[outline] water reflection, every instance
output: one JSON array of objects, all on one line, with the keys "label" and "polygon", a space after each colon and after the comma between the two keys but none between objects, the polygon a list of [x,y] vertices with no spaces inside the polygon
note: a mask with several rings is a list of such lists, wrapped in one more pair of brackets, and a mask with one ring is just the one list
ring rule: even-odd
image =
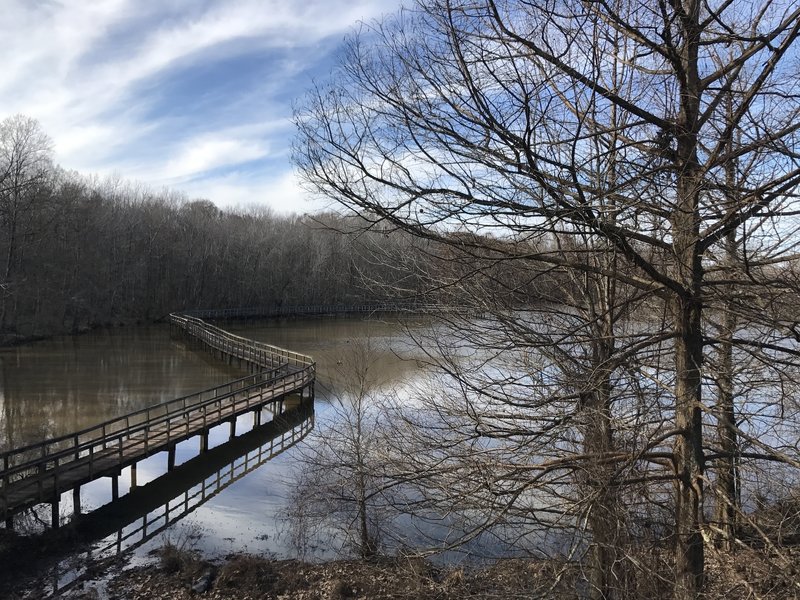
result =
[{"label": "water reflection", "polygon": [[132,328],[101,330],[78,336],[64,336],[16,347],[0,349],[0,450],[17,447],[71,432],[147,406],[221,384],[241,376],[243,372],[169,337],[168,326],[144,326]]},{"label": "water reflection", "polygon": [[[0,349],[0,449],[20,445],[83,428],[127,412],[224,383],[241,376],[242,372],[183,342],[170,339],[168,327],[150,326],[94,332],[76,337],[66,337],[8,349]],[[148,511],[144,514],[135,513],[137,503],[131,500],[144,490],[177,489],[171,484],[157,483],[166,469],[166,452],[148,458],[137,465],[139,489],[127,498],[129,513],[123,504],[100,508],[111,500],[111,482],[102,479],[83,486],[81,493],[83,510],[95,511],[84,518],[109,519],[109,526],[96,525],[100,536],[109,536],[103,544],[114,550],[135,542],[134,561],[143,560],[149,551],[164,544],[165,535],[171,540],[192,538],[192,546],[210,558],[243,551],[285,557],[295,555],[290,542],[277,535],[285,525],[286,499],[294,465],[287,453],[262,462],[254,453],[263,443],[234,456],[209,474],[164,499],[169,492],[153,492],[153,497],[164,500],[158,506],[141,501]],[[223,324],[224,328],[244,336],[314,356],[318,366],[317,400],[338,393],[332,389],[333,375],[349,344],[368,339],[377,360],[373,366],[384,386],[400,386],[421,370],[415,358],[422,358],[400,325],[382,320],[327,317]],[[176,472],[194,461],[198,447],[198,440],[187,440],[176,447]],[[225,443],[229,435],[226,424],[210,432],[210,448]],[[199,482],[220,474],[225,486],[212,493]],[[60,503],[65,520],[72,515],[72,494],[64,493]],[[56,578],[63,587],[79,569],[61,569]],[[120,477],[120,495],[128,492],[129,470]],[[410,327],[427,328],[430,320],[419,318],[411,321]],[[236,429],[245,432],[251,425],[248,414]],[[318,414],[330,409],[325,401],[317,404]],[[187,500],[196,510],[181,511]],[[85,562],[83,555],[74,557],[77,566]],[[236,476],[243,467],[250,475],[246,477]],[[249,434],[244,434],[233,444],[241,444]],[[201,463],[209,459],[211,452],[204,454]],[[182,514],[177,522],[170,517]],[[139,530],[138,537],[127,534]]]},{"label": "water reflection", "polygon": [[342,317],[323,316],[315,318],[291,319],[281,319],[228,323],[221,326],[234,333],[312,356],[317,364],[317,384],[322,391],[334,394],[335,371],[347,347],[358,340],[369,340],[369,347],[374,359],[370,366],[373,376],[377,378],[381,386],[392,387],[406,381],[420,370],[417,360],[424,358],[419,348],[408,335],[409,331],[428,330],[431,325],[431,318],[423,316],[406,316],[402,321],[376,318]]},{"label": "water reflection", "polygon": [[189,460],[168,473],[143,486],[137,487],[121,498],[77,519],[73,525],[81,540],[99,540],[85,556],[76,556],[57,565],[50,573],[50,594],[63,593],[75,584],[86,569],[89,556],[94,559],[96,567],[112,560],[124,552],[129,552],[153,540],[162,542],[159,536],[213,498],[303,439],[313,428],[314,404],[306,402],[277,415],[272,421]]},{"label": "water reflection", "polygon": [[[0,348],[0,451],[72,432],[141,408],[225,383],[242,375],[242,371],[226,364],[184,342],[170,339],[168,326],[155,325],[101,330],[78,336],[64,336],[12,348]],[[332,386],[332,372],[348,343],[368,337],[377,359],[374,368],[388,387],[401,382],[418,368],[414,358],[422,358],[398,323],[385,320],[350,317],[320,317],[316,318],[225,323],[224,327],[242,335],[313,356],[318,365],[318,397]],[[406,324],[413,328],[423,328],[430,322],[427,318],[413,317]]]}]

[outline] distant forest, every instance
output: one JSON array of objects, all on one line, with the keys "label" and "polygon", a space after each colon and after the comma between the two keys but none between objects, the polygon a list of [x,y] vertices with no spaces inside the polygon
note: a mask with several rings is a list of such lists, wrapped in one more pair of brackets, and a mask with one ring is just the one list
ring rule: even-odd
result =
[{"label": "distant forest", "polygon": [[221,210],[208,200],[189,200],[170,190],[157,192],[120,180],[102,180],[63,170],[52,163],[49,141],[35,120],[15,115],[0,124],[0,342],[89,328],[94,326],[157,320],[172,311],[185,309],[373,302],[384,298],[382,288],[365,283],[383,281],[398,289],[414,289],[415,283],[403,266],[410,256],[410,237],[368,228],[361,220],[330,215],[280,216],[262,207]]}]

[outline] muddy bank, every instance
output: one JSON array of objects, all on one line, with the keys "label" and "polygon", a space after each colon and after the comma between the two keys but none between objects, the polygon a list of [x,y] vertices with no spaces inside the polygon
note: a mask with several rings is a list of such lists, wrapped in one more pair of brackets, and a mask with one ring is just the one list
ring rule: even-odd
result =
[{"label": "muddy bank", "polygon": [[216,565],[188,554],[166,550],[156,564],[121,571],[102,584],[87,582],[63,597],[72,599],[145,600],[160,598],[183,600],[205,598],[212,600],[241,600],[270,599],[293,600],[336,600],[354,598],[386,599],[455,600],[465,598],[530,598],[544,595],[552,599],[574,597],[574,593],[564,594],[552,588],[553,584],[563,589],[570,588],[551,564],[538,561],[504,561],[485,569],[438,568],[419,558],[388,558],[370,561],[344,560],[315,564],[292,560],[274,560],[246,555],[235,555]]},{"label": "muddy bank", "polygon": [[[84,562],[81,577],[59,594],[51,595],[42,562],[35,560],[37,552],[28,552],[27,561],[39,563],[38,578],[28,569],[28,578],[17,578],[17,585],[0,591],[0,598],[11,600],[54,598],[74,600],[144,600],[159,599],[182,600],[198,599],[219,600],[336,600],[355,599],[430,600],[543,598],[557,600],[585,598],[587,593],[585,574],[578,563],[561,560],[509,559],[484,567],[438,566],[417,556],[385,557],[368,560],[339,560],[316,563],[239,554],[212,561],[193,551],[183,550],[168,544],[152,554],[147,564],[131,567],[122,557]],[[796,548],[775,548],[768,551],[742,547],[733,558],[711,551],[705,597],[714,600],[750,595],[771,600],[800,598],[800,551]],[[669,599],[672,595],[667,572],[655,568],[630,579],[620,591],[620,598]],[[13,569],[5,569],[0,580],[12,576]]]},{"label": "muddy bank", "polygon": [[[391,599],[398,600],[523,599],[574,600],[587,597],[588,589],[579,565],[565,561],[524,559],[504,560],[484,568],[437,567],[420,558],[386,558],[372,561],[344,560],[313,564],[292,560],[278,561],[245,555],[230,556],[219,565],[179,553],[173,554],[167,549],[157,564],[119,573],[101,593],[88,588],[76,592],[72,599],[147,600],[158,598],[181,600],[204,598],[211,600],[254,600],[259,599],[298,600]],[[763,553],[744,549],[732,558],[712,552],[708,562],[706,597],[713,600],[752,596],[771,600],[800,598],[800,585],[797,578],[800,553],[785,548],[774,552]],[[620,598],[637,598],[668,599],[673,595],[665,572],[652,571],[640,581],[620,590]],[[775,569],[778,562],[783,563],[783,569]]]},{"label": "muddy bank", "polygon": [[[197,552],[179,548],[168,543],[155,552],[144,566],[129,566],[127,556],[92,560],[75,551],[85,544],[71,527],[49,530],[38,536],[25,537],[0,529],[0,600],[14,600],[52,598],[79,600],[130,600],[207,598],[213,600],[281,599],[286,600],[336,600],[348,598],[399,599],[523,598],[544,595],[549,598],[574,598],[574,575],[553,561],[505,560],[485,568],[440,567],[418,557],[383,557],[370,560],[339,560],[320,563],[309,563],[297,560],[281,560],[245,554],[230,555],[220,560],[209,560]],[[68,556],[74,556],[78,580],[53,596],[49,569]],[[563,594],[552,588],[557,588],[571,593]]]}]

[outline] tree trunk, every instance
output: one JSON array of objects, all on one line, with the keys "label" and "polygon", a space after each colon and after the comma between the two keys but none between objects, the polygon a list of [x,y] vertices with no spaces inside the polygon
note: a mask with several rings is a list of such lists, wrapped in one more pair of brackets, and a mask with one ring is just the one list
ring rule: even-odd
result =
[{"label": "tree trunk", "polygon": [[589,592],[591,600],[610,600],[617,597],[615,581],[621,580],[612,572],[619,559],[618,520],[619,515],[617,494],[610,481],[614,466],[601,459],[613,449],[613,437],[611,405],[612,387],[610,362],[614,352],[614,339],[612,305],[613,283],[605,278],[592,287],[598,292],[598,308],[603,310],[603,315],[591,315],[596,318],[595,337],[592,343],[592,366],[594,374],[591,381],[591,388],[583,397],[586,428],[584,437],[585,451],[588,456],[597,456],[596,464],[587,467],[586,492],[592,500],[588,519],[592,540],[589,552]]},{"label": "tree trunk", "polygon": [[683,73],[680,79],[680,109],[676,124],[675,178],[676,204],[671,217],[674,258],[674,279],[682,288],[673,296],[673,313],[675,324],[675,424],[678,431],[674,444],[675,486],[675,583],[674,598],[684,600],[697,598],[702,594],[704,581],[704,550],[702,533],[704,458],[703,448],[701,371],[703,351],[702,308],[701,290],[703,278],[702,251],[699,246],[700,226],[700,198],[703,182],[698,158],[700,101],[703,91],[699,74],[700,0],[684,0],[677,10],[685,41],[680,49],[680,60],[683,66]]},{"label": "tree trunk", "polygon": [[[15,257],[17,226],[16,203],[15,201],[11,211],[10,222],[10,227],[8,245],[2,283],[7,284],[13,291],[13,285],[10,281]],[[6,329],[8,317],[8,302],[13,292],[8,289],[2,289],[0,292],[2,298],[0,302],[0,332]]]},{"label": "tree trunk", "polygon": [[616,597],[613,570],[619,556],[617,496],[610,482],[613,466],[600,459],[613,448],[613,433],[611,425],[610,382],[607,376],[601,387],[586,396],[586,400],[592,404],[584,409],[589,413],[585,442],[587,455],[598,456],[597,464],[590,465],[587,492],[593,497],[588,520],[592,541],[589,553],[589,591],[591,600],[610,600]]},{"label": "tree trunk", "polygon": [[[738,496],[737,455],[738,447],[734,393],[733,337],[738,324],[733,307],[735,288],[734,284],[727,284],[724,289],[725,295],[722,307],[721,329],[719,336],[721,340],[718,353],[719,371],[717,375],[718,398],[717,407],[717,432],[721,456],[717,469],[715,518],[718,529],[718,544],[727,551],[732,551],[736,525],[736,515],[739,508]],[[738,247],[737,234],[735,229],[729,232],[724,241],[724,247],[728,280],[733,281],[736,276],[738,259],[737,253]],[[739,202],[734,190],[739,189],[737,161],[731,160],[725,164],[726,184],[728,191],[726,195],[729,202]],[[734,112],[732,96],[729,92],[725,99],[728,119],[732,121]],[[727,151],[732,154],[734,149],[734,137],[732,132],[727,142]]]},{"label": "tree trunk", "polygon": [[[722,309],[721,339],[719,354],[719,373],[717,377],[718,396],[717,409],[717,431],[721,457],[718,461],[717,469],[715,518],[719,533],[719,545],[729,551],[733,549],[732,541],[735,537],[736,517],[738,506],[737,447],[736,418],[733,383],[734,374],[732,337],[737,326],[737,319],[730,305],[730,299],[733,289],[727,289],[726,302]],[[729,263],[732,267],[736,258],[736,235],[734,230],[726,238],[726,252]]]},{"label": "tree trunk", "polygon": [[700,323],[700,300],[683,297],[675,301],[676,338],[675,343],[676,370],[677,376],[675,389],[676,403],[675,423],[679,432],[674,445],[674,456],[676,473],[675,492],[675,558],[676,576],[674,598],[687,600],[697,598],[703,589],[704,573],[704,549],[701,529],[702,521],[704,461],[702,442],[701,384],[700,367],[702,356],[702,339]]}]

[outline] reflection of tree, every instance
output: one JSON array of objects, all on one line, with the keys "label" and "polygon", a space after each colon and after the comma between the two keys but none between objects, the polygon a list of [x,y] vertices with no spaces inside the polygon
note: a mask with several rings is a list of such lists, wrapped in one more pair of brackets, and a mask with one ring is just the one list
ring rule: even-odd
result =
[{"label": "reflection of tree", "polygon": [[289,501],[292,534],[299,553],[304,555],[312,538],[332,532],[336,543],[362,557],[373,556],[379,550],[386,506],[380,483],[382,468],[379,462],[380,450],[380,412],[377,393],[379,387],[377,361],[372,344],[368,338],[355,340],[347,345],[332,377],[333,385],[338,394],[324,414],[324,420],[312,434],[299,455],[294,488]]}]

